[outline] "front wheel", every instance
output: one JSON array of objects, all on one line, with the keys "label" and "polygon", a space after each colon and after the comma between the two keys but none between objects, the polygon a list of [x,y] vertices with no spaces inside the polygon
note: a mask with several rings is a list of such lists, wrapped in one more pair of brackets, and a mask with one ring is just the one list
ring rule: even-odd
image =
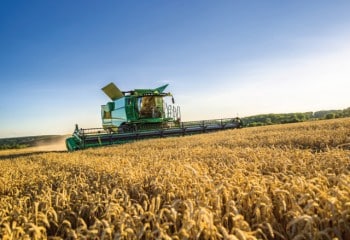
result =
[{"label": "front wheel", "polygon": [[118,129],[118,133],[127,133],[136,131],[136,126],[132,125],[122,124]]}]

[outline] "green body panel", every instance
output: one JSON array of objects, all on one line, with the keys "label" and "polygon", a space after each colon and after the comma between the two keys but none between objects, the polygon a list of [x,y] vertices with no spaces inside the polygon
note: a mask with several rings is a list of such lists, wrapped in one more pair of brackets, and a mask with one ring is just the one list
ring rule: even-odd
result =
[{"label": "green body panel", "polygon": [[162,94],[168,85],[167,83],[166,85],[164,85],[155,89],[136,89],[133,91],[136,97],[137,96],[147,94]]},{"label": "green body panel", "polygon": [[125,109],[128,122],[129,121],[134,121],[138,119],[138,107],[136,103],[136,98],[134,97],[127,96],[126,99],[126,104]]},{"label": "green body panel", "polygon": [[79,146],[80,145],[76,138],[74,137],[70,137],[66,139],[66,148],[70,151],[74,151],[80,149]]}]

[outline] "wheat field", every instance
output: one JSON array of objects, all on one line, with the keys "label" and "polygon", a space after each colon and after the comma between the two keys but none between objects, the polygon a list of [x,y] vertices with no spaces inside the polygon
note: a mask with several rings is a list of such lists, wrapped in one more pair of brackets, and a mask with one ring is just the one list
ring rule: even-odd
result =
[{"label": "wheat field", "polygon": [[192,239],[296,239],[350,239],[350,118],[333,120],[230,130],[214,133],[174,138],[148,140],[115,146],[92,149],[72,153],[64,152],[36,153],[1,157],[0,192],[0,239]]}]

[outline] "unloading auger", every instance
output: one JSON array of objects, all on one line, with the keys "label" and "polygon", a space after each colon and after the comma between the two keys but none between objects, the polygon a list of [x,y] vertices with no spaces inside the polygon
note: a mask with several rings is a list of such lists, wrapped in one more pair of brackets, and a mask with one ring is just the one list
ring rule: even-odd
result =
[{"label": "unloading auger", "polygon": [[[124,143],[137,140],[173,136],[181,136],[216,131],[220,130],[238,128],[242,126],[240,118],[232,118],[208,120],[184,122],[181,122],[181,116],[180,107],[174,105],[174,99],[171,93],[164,91],[169,84],[153,89],[135,89],[131,91],[122,91],[113,83],[111,83],[101,89],[113,101],[101,106],[102,128],[95,128],[83,129],[76,126],[72,136],[66,139],[66,144],[68,151],[73,151],[93,147]],[[171,98],[171,105],[166,101],[165,98]]]}]

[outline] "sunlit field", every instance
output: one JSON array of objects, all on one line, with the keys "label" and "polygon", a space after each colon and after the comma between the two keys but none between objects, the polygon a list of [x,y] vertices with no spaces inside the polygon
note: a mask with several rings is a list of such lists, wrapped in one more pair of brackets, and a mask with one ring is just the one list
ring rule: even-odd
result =
[{"label": "sunlit field", "polygon": [[121,145],[87,150],[72,153],[64,152],[29,153],[12,155],[8,153],[0,155],[1,172],[0,177],[0,239],[234,239],[350,239],[350,118],[343,119],[230,130],[221,132],[184,137],[148,140]]}]

